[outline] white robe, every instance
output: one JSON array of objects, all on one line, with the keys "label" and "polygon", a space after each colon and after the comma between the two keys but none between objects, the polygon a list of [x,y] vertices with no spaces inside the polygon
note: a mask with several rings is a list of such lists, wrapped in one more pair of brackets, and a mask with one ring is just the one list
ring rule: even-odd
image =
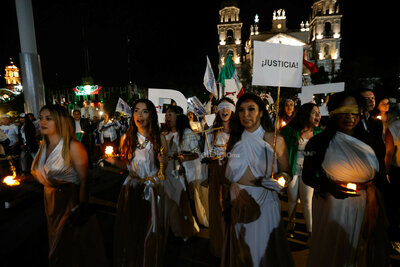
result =
[{"label": "white robe", "polygon": [[[367,195],[365,190],[361,190],[357,192],[358,196],[341,199],[337,199],[330,194],[326,194],[325,197],[314,195],[313,202],[313,232],[308,262],[307,266],[355,266],[357,248],[365,212]],[[328,178],[338,182],[345,183],[349,182],[358,183],[363,183],[372,180],[379,169],[378,161],[372,148],[358,139],[338,131],[335,136],[330,142],[322,166]]]},{"label": "white robe", "polygon": [[[245,130],[241,136],[241,140],[237,142],[230,153],[226,171],[226,178],[232,182],[230,191],[231,197],[231,201],[235,200],[241,190],[246,190],[259,206],[260,210],[260,215],[256,220],[249,223],[236,223],[235,228],[236,238],[239,239],[239,234],[244,228],[245,232],[244,240],[249,248],[253,264],[253,266],[260,266],[260,263],[265,254],[271,233],[279,227],[281,220],[281,210],[280,201],[277,194],[282,188],[276,181],[271,178],[273,152],[273,148],[263,139],[265,132],[261,126],[254,132],[249,132]],[[257,186],[250,186],[237,183],[243,176],[248,166],[255,177],[263,177],[262,184],[265,187]],[[276,159],[274,169],[278,171]]]}]

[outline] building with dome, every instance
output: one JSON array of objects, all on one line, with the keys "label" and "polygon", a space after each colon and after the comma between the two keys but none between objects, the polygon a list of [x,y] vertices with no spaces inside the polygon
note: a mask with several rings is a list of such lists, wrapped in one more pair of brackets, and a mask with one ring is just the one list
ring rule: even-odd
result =
[{"label": "building with dome", "polygon": [[[219,62],[219,69],[221,69],[225,61],[227,54],[231,54],[240,78],[244,76],[243,69],[249,70],[251,76],[254,47],[254,41],[268,42],[302,46],[304,47],[304,58],[320,68],[322,67],[326,71],[331,79],[340,68],[341,60],[340,52],[341,30],[341,22],[342,14],[340,14],[337,0],[315,0],[311,7],[311,13],[309,17],[309,21],[298,21],[299,28],[295,29],[290,29],[286,27],[286,22],[288,15],[284,9],[274,10],[272,14],[272,28],[268,30],[260,28],[258,15],[256,15],[253,24],[249,25],[243,25],[240,18],[240,8],[236,1],[231,0],[229,1],[223,1],[219,13],[220,17],[218,26],[219,44],[218,42]],[[303,68],[304,77],[305,83],[311,83],[310,72],[307,68]],[[250,36],[242,36],[242,27],[250,27]]]}]

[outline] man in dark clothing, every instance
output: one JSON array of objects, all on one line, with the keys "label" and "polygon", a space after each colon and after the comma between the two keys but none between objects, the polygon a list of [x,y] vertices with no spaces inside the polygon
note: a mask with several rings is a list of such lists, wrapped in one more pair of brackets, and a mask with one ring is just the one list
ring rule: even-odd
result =
[{"label": "man in dark clothing", "polygon": [[[89,162],[90,164],[91,160],[91,151],[89,151],[90,146],[91,134],[91,128],[89,120],[81,117],[81,113],[80,110],[75,110],[73,111],[74,125],[74,129],[75,135],[80,142],[84,145],[87,152],[88,152]],[[88,165],[91,166],[91,164]]]},{"label": "man in dark clothing", "polygon": [[382,122],[373,118],[370,114],[374,108],[376,103],[375,102],[375,95],[372,89],[364,88],[359,90],[359,94],[365,99],[365,119],[362,121],[367,132],[377,137],[383,138],[382,137],[383,131],[383,127]]}]

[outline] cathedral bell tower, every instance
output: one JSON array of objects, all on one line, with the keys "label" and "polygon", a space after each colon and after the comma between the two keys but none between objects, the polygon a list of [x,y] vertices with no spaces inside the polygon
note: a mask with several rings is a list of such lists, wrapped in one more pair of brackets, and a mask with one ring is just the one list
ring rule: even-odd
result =
[{"label": "cathedral bell tower", "polygon": [[220,18],[219,24],[217,25],[218,29],[219,41],[218,49],[219,55],[219,62],[218,66],[220,71],[225,63],[226,57],[229,53],[230,54],[237,70],[240,74],[240,65],[242,61],[242,45],[241,32],[243,23],[240,20],[239,14],[240,10],[236,1],[222,1],[221,8],[219,12]]},{"label": "cathedral bell tower", "polygon": [[326,72],[330,73],[331,78],[335,71],[339,70],[341,61],[340,52],[341,30],[341,22],[342,14],[339,13],[339,7],[336,0],[316,0],[312,6],[312,10],[310,28],[310,42],[312,49],[312,59],[314,59],[318,67],[323,66]]}]

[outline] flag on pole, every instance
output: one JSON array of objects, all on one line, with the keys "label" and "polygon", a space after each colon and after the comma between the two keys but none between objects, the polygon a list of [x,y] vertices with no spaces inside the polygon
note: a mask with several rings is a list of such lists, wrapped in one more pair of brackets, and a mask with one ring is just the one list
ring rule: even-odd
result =
[{"label": "flag on pole", "polygon": [[119,98],[116,108],[115,112],[120,112],[128,115],[129,116],[133,115],[132,114],[130,106],[126,103],[123,99]]},{"label": "flag on pole", "polygon": [[205,87],[210,93],[214,95],[217,100],[218,98],[218,90],[213,71],[208,56],[207,57],[207,64],[206,69],[203,80],[203,83]]},{"label": "flag on pole", "polygon": [[318,68],[311,62],[306,60],[305,57],[305,51],[303,51],[303,65],[312,73],[314,73],[318,72]]},{"label": "flag on pole", "polygon": [[244,90],[238,76],[237,71],[234,64],[230,54],[228,54],[226,59],[225,66],[222,68],[220,73],[218,77],[218,82],[224,86],[225,88],[225,80],[230,79],[234,79],[235,81],[236,86],[237,90],[236,95],[237,98],[244,94]]}]

